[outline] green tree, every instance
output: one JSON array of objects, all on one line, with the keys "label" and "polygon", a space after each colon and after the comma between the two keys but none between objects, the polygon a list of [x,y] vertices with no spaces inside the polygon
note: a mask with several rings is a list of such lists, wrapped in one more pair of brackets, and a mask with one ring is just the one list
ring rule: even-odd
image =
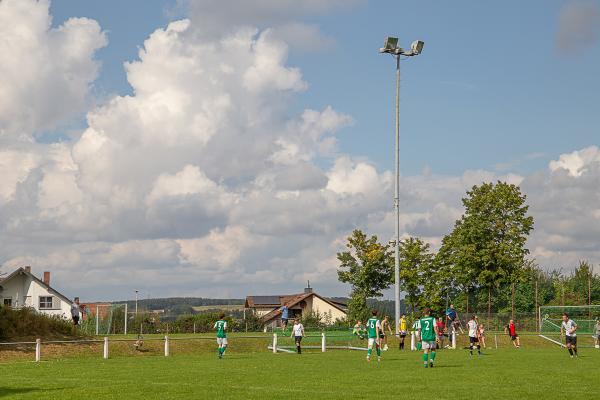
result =
[{"label": "green tree", "polygon": [[[524,267],[529,250],[525,247],[527,238],[533,227],[533,217],[528,215],[528,206],[525,202],[526,196],[522,194],[518,186],[499,181],[495,184],[487,183],[472,188],[462,200],[465,210],[461,219],[457,221],[448,241],[453,247],[451,251],[450,263],[459,275],[457,279],[469,290],[469,283],[486,288],[488,296],[488,313],[491,313],[491,304],[492,290],[498,289],[503,283],[516,283],[521,277],[521,271]],[[475,281],[470,280],[475,276]]]},{"label": "green tree", "polygon": [[348,304],[350,319],[363,319],[368,315],[367,298],[382,296],[382,291],[390,286],[393,282],[393,257],[389,245],[383,245],[378,242],[377,236],[368,237],[361,230],[354,230],[348,240],[346,246],[349,250],[336,254],[340,264],[338,271],[338,278],[341,282],[348,283],[352,286],[351,298]]},{"label": "green tree", "polygon": [[405,299],[410,307],[411,313],[414,313],[417,307],[437,305],[441,296],[436,283],[433,268],[434,264],[433,261],[434,257],[430,250],[429,245],[418,238],[411,237],[401,241],[399,245],[400,259],[400,287],[406,294]]}]

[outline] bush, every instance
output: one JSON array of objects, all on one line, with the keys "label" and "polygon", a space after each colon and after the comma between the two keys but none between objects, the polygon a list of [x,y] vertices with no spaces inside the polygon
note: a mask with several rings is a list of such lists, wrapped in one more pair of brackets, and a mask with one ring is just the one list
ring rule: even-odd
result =
[{"label": "bush", "polygon": [[38,338],[49,339],[58,339],[69,338],[80,335],[73,333],[71,322],[57,316],[48,316],[44,314],[38,313],[32,308],[13,309],[9,307],[4,307],[0,306],[0,340],[5,341],[25,340]]}]

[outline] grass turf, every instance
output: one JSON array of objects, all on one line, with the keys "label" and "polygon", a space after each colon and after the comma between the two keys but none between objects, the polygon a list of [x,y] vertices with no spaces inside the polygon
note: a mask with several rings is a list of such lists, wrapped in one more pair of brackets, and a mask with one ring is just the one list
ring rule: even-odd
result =
[{"label": "grass turf", "polygon": [[581,350],[579,359],[570,359],[566,350],[555,348],[533,349],[505,349],[487,350],[482,357],[470,357],[467,350],[443,350],[438,352],[435,369],[425,369],[422,365],[421,353],[391,349],[383,353],[382,362],[365,360],[365,352],[341,350],[324,353],[306,351],[303,355],[261,352],[245,353],[229,352],[222,361],[211,353],[176,355],[169,357],[118,357],[107,360],[86,357],[40,362],[15,362],[0,364],[0,399],[7,399],[191,399],[285,399],[302,397],[320,399],[376,398],[406,398],[420,396],[443,399],[474,395],[479,398],[491,399],[590,398],[600,390],[600,351],[592,349]]}]

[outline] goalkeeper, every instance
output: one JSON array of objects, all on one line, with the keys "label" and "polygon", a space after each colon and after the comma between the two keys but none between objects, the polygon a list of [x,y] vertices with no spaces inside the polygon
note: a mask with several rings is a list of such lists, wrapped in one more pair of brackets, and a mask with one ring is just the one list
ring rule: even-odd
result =
[{"label": "goalkeeper", "polygon": [[365,339],[366,333],[366,329],[365,327],[359,319],[356,324],[354,326],[352,332],[352,334],[358,336],[361,340]]}]

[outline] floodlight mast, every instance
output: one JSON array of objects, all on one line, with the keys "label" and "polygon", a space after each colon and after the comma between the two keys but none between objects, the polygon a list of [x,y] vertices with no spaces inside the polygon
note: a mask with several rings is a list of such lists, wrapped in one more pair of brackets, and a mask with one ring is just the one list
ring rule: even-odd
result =
[{"label": "floodlight mast", "polygon": [[395,249],[394,287],[395,297],[395,312],[394,316],[395,326],[395,334],[399,335],[400,305],[400,268],[399,264],[400,220],[399,190],[400,180],[400,172],[399,121],[400,73],[400,56],[412,57],[421,53],[425,42],[419,40],[415,41],[411,44],[411,51],[406,51],[398,46],[398,38],[394,37],[386,37],[383,47],[378,52],[392,55],[396,60],[396,81],[395,126],[395,181],[394,200],[395,222],[395,238],[393,242]]}]

